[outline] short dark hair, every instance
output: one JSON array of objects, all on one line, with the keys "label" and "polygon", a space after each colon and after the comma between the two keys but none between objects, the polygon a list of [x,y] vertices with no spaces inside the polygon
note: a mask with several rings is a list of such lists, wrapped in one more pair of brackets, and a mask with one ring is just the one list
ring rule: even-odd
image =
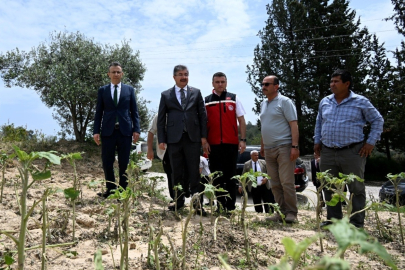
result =
[{"label": "short dark hair", "polygon": [[333,77],[331,78],[340,76],[341,79],[343,83],[347,82],[348,81],[350,82],[349,89],[352,89],[352,83],[353,85],[351,73],[349,71],[342,69],[338,69],[330,76]]},{"label": "short dark hair", "polygon": [[214,77],[223,77],[227,78],[225,74],[222,72],[217,72],[213,75],[212,79],[214,82]]},{"label": "short dark hair", "polygon": [[121,64],[119,62],[115,61],[113,62],[111,62],[109,66],[108,71],[111,69],[109,68],[113,66],[116,67],[118,66],[121,67]]},{"label": "short dark hair", "polygon": [[278,77],[274,76],[273,77],[273,84],[275,85],[279,85],[279,81]]},{"label": "short dark hair", "polygon": [[173,74],[173,75],[177,75],[175,74],[179,71],[185,70],[189,71],[188,70],[187,66],[183,65],[177,65],[174,67]]}]

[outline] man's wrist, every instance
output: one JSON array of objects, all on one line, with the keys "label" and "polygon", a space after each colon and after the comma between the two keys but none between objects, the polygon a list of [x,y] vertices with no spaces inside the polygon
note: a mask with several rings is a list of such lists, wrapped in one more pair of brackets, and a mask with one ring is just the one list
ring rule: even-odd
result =
[{"label": "man's wrist", "polygon": [[294,145],[294,143],[291,147],[291,148],[298,149],[299,149],[299,145],[298,144]]},{"label": "man's wrist", "polygon": [[246,138],[242,139],[244,138],[240,138],[241,143],[242,142],[246,142]]}]

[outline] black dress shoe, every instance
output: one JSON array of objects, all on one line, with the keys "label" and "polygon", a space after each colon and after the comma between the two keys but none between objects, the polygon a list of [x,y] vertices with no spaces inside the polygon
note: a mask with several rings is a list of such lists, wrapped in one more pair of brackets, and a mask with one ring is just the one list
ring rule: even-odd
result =
[{"label": "black dress shoe", "polygon": [[201,216],[202,216],[206,217],[207,215],[206,211],[202,208],[198,208],[200,209],[195,209],[196,211],[196,215]]},{"label": "black dress shoe", "polygon": [[322,223],[321,221],[320,227],[323,228],[327,226],[332,224],[332,222],[330,221],[323,221]]},{"label": "black dress shoe", "polygon": [[100,192],[96,194],[100,197],[106,198],[112,194],[109,192],[103,192],[105,193]]}]

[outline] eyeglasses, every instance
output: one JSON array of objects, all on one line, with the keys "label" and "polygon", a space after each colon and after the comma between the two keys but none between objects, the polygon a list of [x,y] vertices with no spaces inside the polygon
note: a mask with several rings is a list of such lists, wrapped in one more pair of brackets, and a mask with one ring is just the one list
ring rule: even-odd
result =
[{"label": "eyeglasses", "polygon": [[262,88],[264,86],[268,87],[266,86],[273,85],[277,85],[273,83],[263,83],[261,84]]}]

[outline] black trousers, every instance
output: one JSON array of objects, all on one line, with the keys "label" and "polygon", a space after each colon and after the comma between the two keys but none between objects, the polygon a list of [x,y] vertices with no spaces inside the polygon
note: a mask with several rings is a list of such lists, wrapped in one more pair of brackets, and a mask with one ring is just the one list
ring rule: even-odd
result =
[{"label": "black trousers", "polygon": [[163,157],[162,163],[165,174],[166,172],[167,177],[169,193],[170,193],[170,197],[173,199],[175,198],[174,194],[172,178],[172,172],[170,160],[168,152],[165,152],[164,159]]},{"label": "black trousers", "polygon": [[102,136],[102,160],[104,173],[105,175],[107,192],[117,188],[115,184],[115,178],[113,165],[115,161],[115,152],[117,151],[118,155],[119,175],[119,185],[125,189],[127,186],[127,178],[126,171],[129,161],[129,157],[131,148],[132,136],[123,136],[119,129],[115,129],[111,136]]},{"label": "black trousers", "polygon": [[236,165],[238,153],[238,144],[221,144],[219,145],[210,145],[211,151],[209,156],[210,162],[210,171],[213,172],[218,171],[222,171],[223,175],[220,177],[214,180],[214,185],[224,188],[228,193],[230,197],[222,196],[227,193],[216,193],[218,203],[221,204],[224,209],[230,211],[235,209],[236,198],[237,180],[231,178],[236,175]]},{"label": "black trousers", "polygon": [[[261,213],[263,212],[262,202],[263,200],[263,203],[275,203],[274,195],[273,194],[271,190],[267,189],[266,185],[261,185],[255,188],[252,187],[251,191],[253,202],[255,205],[255,210],[256,212]],[[269,213],[271,208],[271,212],[275,211],[274,210],[273,207],[268,205],[269,204],[264,204],[264,207],[265,213]],[[259,204],[260,205],[257,205],[255,204]]]},{"label": "black trousers", "polygon": [[184,200],[184,194],[188,189],[193,194],[199,192],[201,187],[200,182],[199,168],[200,156],[201,142],[192,142],[189,137],[188,133],[183,133],[181,140],[177,143],[168,144],[168,150],[172,172],[172,179],[173,187],[181,183],[183,190],[183,194],[178,198],[179,202]]}]

